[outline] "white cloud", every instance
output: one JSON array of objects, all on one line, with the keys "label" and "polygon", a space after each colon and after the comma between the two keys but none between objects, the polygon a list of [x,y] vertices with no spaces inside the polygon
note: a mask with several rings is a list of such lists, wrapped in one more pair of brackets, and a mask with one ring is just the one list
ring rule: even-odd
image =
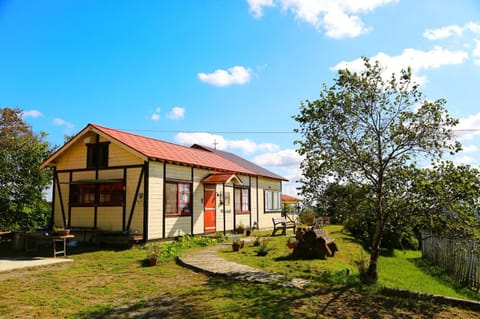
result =
[{"label": "white cloud", "polygon": [[480,65],[480,40],[475,39],[475,46],[472,52],[472,55],[474,59],[474,63],[478,65]]},{"label": "white cloud", "polygon": [[479,150],[477,146],[475,145],[467,145],[469,146],[462,145],[462,152],[465,153],[474,153],[478,151]]},{"label": "white cloud", "polygon": [[282,193],[301,198],[298,190],[297,189],[302,185],[298,182],[302,179],[302,173],[298,165],[297,166],[287,167],[284,168],[280,167],[275,167],[275,172],[281,176],[285,177],[288,181],[282,183]]},{"label": "white cloud", "polygon": [[258,144],[255,142],[251,140],[247,139],[242,139],[244,140],[235,140],[227,141],[227,148],[234,149],[238,149],[242,151],[242,153],[247,154],[252,154],[261,151],[270,151],[268,152],[276,151],[279,149],[278,145],[270,143],[264,143]]},{"label": "white cloud", "polygon": [[189,146],[194,144],[198,144],[222,150],[225,149],[227,144],[223,136],[204,132],[186,133],[181,132],[174,136],[175,141],[183,145],[187,145]]},{"label": "white cloud", "polygon": [[204,73],[198,73],[198,78],[203,82],[212,85],[221,87],[228,86],[236,84],[240,85],[245,84],[249,82],[251,78],[251,69],[240,66],[235,66],[225,70],[219,69],[210,74]]},{"label": "white cloud", "polygon": [[[445,65],[460,64],[466,61],[468,54],[463,51],[451,51],[436,45],[432,50],[424,51],[408,48],[403,51],[401,55],[395,56],[390,56],[382,52],[378,53],[376,56],[369,58],[373,61],[378,60],[385,69],[385,74],[388,78],[393,73],[398,73],[401,69],[405,69],[411,66],[414,81],[420,84],[424,84],[426,81],[426,77],[418,74],[419,71],[435,68]],[[332,70],[337,70],[347,68],[352,71],[361,71],[364,67],[363,60],[360,58],[352,61],[342,61],[332,68]]]},{"label": "white cloud", "polygon": [[183,119],[185,114],[185,108],[177,106],[176,106],[172,108],[172,109],[166,116],[167,118],[175,120]]},{"label": "white cloud", "polygon": [[30,110],[26,111],[23,111],[22,114],[22,118],[31,117],[35,118],[43,116],[43,115],[40,111],[36,110]]},{"label": "white cloud", "polygon": [[353,38],[361,35],[368,32],[371,29],[366,27],[365,26],[361,19],[357,16],[349,16],[344,12],[340,10],[331,10],[325,13],[322,24],[326,31],[327,36],[335,39],[348,38]]},{"label": "white cloud", "polygon": [[474,33],[480,33],[480,24],[475,23],[473,22],[469,22],[463,26],[455,25],[450,25],[434,29],[428,29],[423,33],[424,37],[430,40],[436,40],[449,38],[454,37],[460,38],[464,35],[467,30]]},{"label": "white cloud", "polygon": [[247,0],[249,6],[249,10],[254,17],[258,18],[263,15],[263,7],[273,7],[278,3],[284,12],[292,12],[296,19],[307,22],[312,25],[318,30],[324,29],[327,36],[338,39],[348,37],[352,38],[368,32],[371,29],[365,26],[363,22],[357,14],[370,12],[381,6],[391,3],[396,3],[400,0],[366,0],[362,1],[354,0],[275,0]]},{"label": "white cloud", "polygon": [[473,139],[475,135],[480,135],[480,113],[478,113],[463,119],[459,119],[459,123],[455,128],[455,133],[456,137],[460,140],[469,140]]},{"label": "white cloud", "polygon": [[69,122],[64,120],[60,118],[54,118],[52,123],[58,126],[64,126],[68,129],[70,129],[74,128],[74,125]]},{"label": "white cloud", "polygon": [[263,15],[263,8],[266,7],[274,7],[275,5],[273,1],[274,0],[247,0],[249,7],[249,11],[253,17],[258,18],[262,17]]},{"label": "white cloud", "polygon": [[430,40],[435,40],[442,39],[450,37],[455,36],[461,37],[463,34],[463,28],[457,25],[451,25],[449,26],[443,27],[435,29],[428,29],[423,33],[424,37]]},{"label": "white cloud", "polygon": [[458,165],[464,164],[465,165],[474,163],[476,161],[475,158],[468,156],[462,156],[460,157],[455,157],[454,159],[454,163]]},{"label": "white cloud", "polygon": [[156,121],[160,119],[160,114],[159,114],[161,109],[159,108],[161,107],[157,107],[155,110],[155,112],[151,115],[151,119],[154,121]]},{"label": "white cloud", "polygon": [[261,166],[299,166],[302,160],[302,158],[295,150],[291,149],[283,150],[273,153],[267,153],[257,156],[252,161]]},{"label": "white cloud", "polygon": [[273,152],[278,151],[279,148],[278,145],[270,143],[264,143],[258,144],[253,141],[248,139],[236,140],[227,140],[222,136],[217,134],[213,134],[204,132],[196,132],[194,133],[180,133],[176,134],[174,138],[177,142],[181,144],[186,145],[198,144],[203,145],[221,150],[234,149],[240,150],[243,154],[247,155],[263,151],[269,152]]}]

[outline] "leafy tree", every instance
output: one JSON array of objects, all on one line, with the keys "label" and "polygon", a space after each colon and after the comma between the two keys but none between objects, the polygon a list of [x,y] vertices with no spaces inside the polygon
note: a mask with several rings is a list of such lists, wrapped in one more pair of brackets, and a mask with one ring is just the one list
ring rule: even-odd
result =
[{"label": "leafy tree", "polygon": [[412,179],[410,195],[408,199],[409,210],[421,213],[421,227],[437,234],[443,234],[460,238],[480,238],[479,230],[480,228],[480,217],[478,213],[480,197],[480,171],[467,165],[455,165],[451,162],[441,162],[430,168],[417,170],[412,175]]},{"label": "leafy tree", "polygon": [[434,160],[440,158],[445,151],[455,152],[461,148],[458,142],[452,143],[453,135],[452,128],[459,122],[450,117],[444,107],[446,101],[442,99],[431,101],[425,100],[417,85],[412,81],[411,69],[404,70],[398,75],[393,74],[388,78],[383,77],[384,71],[378,62],[372,63],[364,57],[364,70],[358,73],[345,69],[339,71],[333,85],[329,88],[324,84],[319,99],[312,101],[301,102],[300,113],[293,118],[300,124],[296,132],[302,134],[303,139],[295,141],[300,155],[305,156],[301,166],[303,173],[301,192],[307,198],[315,197],[324,183],[333,181],[342,182],[348,181],[369,186],[373,208],[372,213],[375,220],[375,230],[370,249],[371,254],[367,275],[370,280],[377,280],[377,265],[382,239],[388,220],[388,205],[394,204],[395,185],[393,181],[397,172],[421,156]]},{"label": "leafy tree", "polygon": [[43,192],[47,187],[51,179],[51,172],[47,170],[40,170],[39,165],[50,153],[49,143],[44,141],[46,134],[42,132],[38,135],[33,133],[31,129],[22,119],[22,111],[18,109],[4,108],[0,110],[0,229],[6,230],[31,229],[46,225],[49,209],[45,202]]}]

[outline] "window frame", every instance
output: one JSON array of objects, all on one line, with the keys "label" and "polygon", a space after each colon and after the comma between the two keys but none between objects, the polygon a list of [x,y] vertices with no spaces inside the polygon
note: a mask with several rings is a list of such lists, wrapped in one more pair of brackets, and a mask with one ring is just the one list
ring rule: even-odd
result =
[{"label": "window frame", "polygon": [[69,200],[69,205],[73,207],[112,206],[125,206],[125,182],[123,181],[105,182],[83,182],[73,183],[70,185]]},{"label": "window frame", "polygon": [[110,142],[101,142],[90,144],[86,144],[87,149],[87,153],[86,160],[87,160],[86,167],[89,169],[93,169],[104,168],[108,167],[109,150],[109,146]]},{"label": "window frame", "polygon": [[[193,216],[193,187],[192,182],[186,181],[166,180],[165,183],[164,198],[165,196],[165,216],[170,217]],[[168,188],[172,188],[174,185],[175,189],[175,195],[171,194],[173,189],[168,190]],[[174,207],[172,210],[172,205]]]},{"label": "window frame", "polygon": [[234,210],[236,214],[247,214],[251,212],[250,203],[250,189],[247,187],[235,187],[234,190],[235,203],[234,204]]},{"label": "window frame", "polygon": [[[281,192],[277,190],[265,190],[264,193],[264,210],[266,213],[275,212],[280,212],[282,211]],[[277,203],[278,207],[275,205]]]}]

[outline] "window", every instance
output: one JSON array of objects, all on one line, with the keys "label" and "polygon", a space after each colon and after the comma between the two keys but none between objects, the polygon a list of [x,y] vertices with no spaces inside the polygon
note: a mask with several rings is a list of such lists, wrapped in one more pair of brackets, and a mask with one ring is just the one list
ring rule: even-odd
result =
[{"label": "window", "polygon": [[266,190],[265,193],[265,211],[267,212],[276,211],[280,211],[281,209],[281,193],[278,191],[274,191]]},{"label": "window", "polygon": [[235,212],[238,213],[248,213],[250,212],[250,208],[249,189],[247,188],[235,188]]},{"label": "window", "polygon": [[183,182],[165,182],[165,214],[169,216],[190,216],[192,213],[192,201],[191,197],[192,191],[192,184]]},{"label": "window", "polygon": [[124,182],[108,182],[106,183],[87,183],[71,184],[70,191],[70,205],[75,206],[124,206]]},{"label": "window", "polygon": [[87,144],[87,168],[104,168],[108,166],[108,158],[109,142],[104,142],[100,143],[92,144]]}]

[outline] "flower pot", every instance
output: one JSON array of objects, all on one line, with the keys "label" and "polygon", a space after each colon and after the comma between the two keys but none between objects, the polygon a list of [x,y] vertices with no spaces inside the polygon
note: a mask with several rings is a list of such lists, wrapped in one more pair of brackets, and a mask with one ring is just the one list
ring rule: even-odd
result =
[{"label": "flower pot", "polygon": [[295,249],[296,248],[298,244],[295,242],[287,242],[287,247],[291,249]]},{"label": "flower pot", "polygon": [[61,236],[66,236],[70,234],[70,229],[64,229],[66,230],[62,230],[58,231],[58,235]]},{"label": "flower pot", "polygon": [[149,257],[148,262],[150,266],[154,266],[157,265],[157,258],[150,258]]},{"label": "flower pot", "polygon": [[232,250],[235,251],[239,251],[240,247],[240,244],[232,244]]}]

